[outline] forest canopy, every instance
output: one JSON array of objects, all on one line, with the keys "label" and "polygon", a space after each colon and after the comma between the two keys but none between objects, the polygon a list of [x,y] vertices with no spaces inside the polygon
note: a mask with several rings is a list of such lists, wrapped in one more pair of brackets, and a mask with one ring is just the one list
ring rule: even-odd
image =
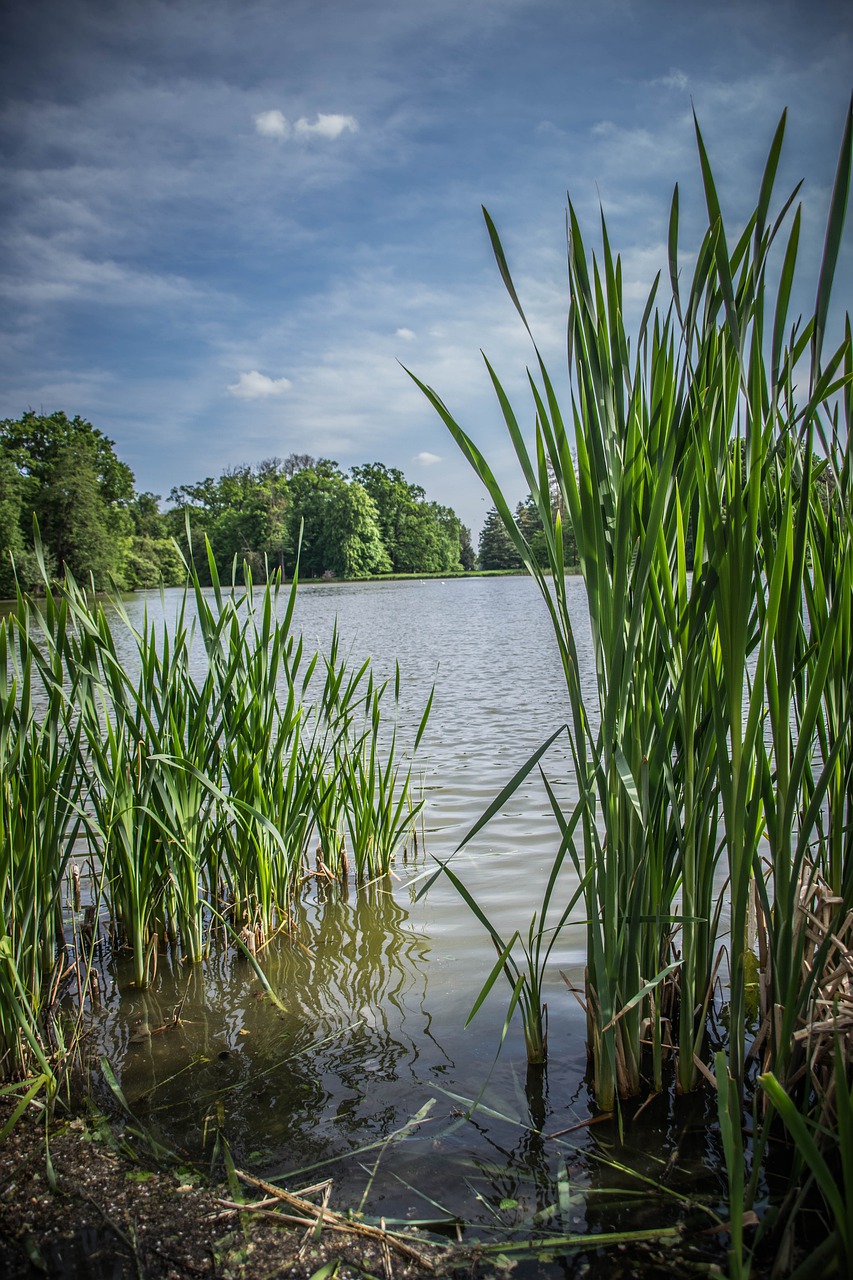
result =
[{"label": "forest canopy", "polygon": [[400,470],[374,462],[343,472],[335,461],[299,454],[226,469],[220,476],[172,488],[165,510],[158,494],[136,491],[133,471],[116,455],[114,442],[84,419],[59,412],[47,416],[28,411],[19,419],[0,422],[0,597],[15,594],[15,572],[24,589],[38,585],[40,575],[34,551],[34,526],[38,525],[48,573],[60,577],[69,572],[80,582],[92,577],[98,589],[113,584],[128,589],[181,584],[185,575],[180,553],[193,558],[203,578],[208,574],[205,535],[209,539],[220,575],[228,580],[236,563],[238,580],[246,563],[257,581],[274,569],[293,575],[301,531],[300,577],[360,578],[389,573],[452,573],[476,567],[470,534],[452,509],[427,500],[423,488],[408,481]]}]

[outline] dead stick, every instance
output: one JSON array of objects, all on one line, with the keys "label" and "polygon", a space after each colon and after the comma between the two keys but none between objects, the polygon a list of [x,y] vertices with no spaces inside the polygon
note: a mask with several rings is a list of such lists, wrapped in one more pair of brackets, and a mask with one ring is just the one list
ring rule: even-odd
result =
[{"label": "dead stick", "polygon": [[[326,1226],[381,1241],[386,1240],[390,1241],[398,1251],[410,1257],[420,1265],[433,1272],[436,1270],[434,1264],[398,1236],[370,1225],[348,1220],[333,1211],[326,1209],[263,1180],[235,1169],[236,1176],[249,1185],[253,1186],[278,1199],[310,1217],[312,1225],[319,1220]],[[303,1225],[310,1225],[304,1218]]]}]

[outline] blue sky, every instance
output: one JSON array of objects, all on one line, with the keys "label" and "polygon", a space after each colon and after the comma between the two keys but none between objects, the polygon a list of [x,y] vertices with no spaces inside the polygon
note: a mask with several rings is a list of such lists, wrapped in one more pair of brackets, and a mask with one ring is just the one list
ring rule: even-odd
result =
[{"label": "blue sky", "polygon": [[[523,497],[479,352],[484,349],[529,418],[523,387],[530,349],[494,266],[480,210],[484,203],[497,224],[537,337],[554,370],[565,364],[565,195],[568,188],[592,244],[601,204],[637,318],[664,251],[671,187],[680,182],[684,254],[697,244],[702,211],[691,107],[696,108],[732,224],[748,212],[778,116],[790,108],[779,194],[803,177],[802,306],[811,303],[843,122],[853,83],[853,3],[738,0],[197,0],[5,0],[0,5],[0,135],[5,176],[0,191],[0,417],[17,417],[26,408],[82,414],[111,437],[142,488],[160,493],[235,465],[295,451],[336,458],[342,467],[377,460],[399,467],[434,499],[452,505],[477,534],[487,503],[442,425],[400,367],[401,361],[434,387],[485,451],[514,501]],[[836,294],[849,308],[853,267],[849,229]]]}]

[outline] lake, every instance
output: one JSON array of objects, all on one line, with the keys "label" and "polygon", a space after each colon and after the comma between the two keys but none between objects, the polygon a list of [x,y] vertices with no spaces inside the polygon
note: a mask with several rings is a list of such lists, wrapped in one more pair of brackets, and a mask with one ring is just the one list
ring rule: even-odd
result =
[{"label": "lake", "polygon": [[[224,1137],[237,1166],[295,1188],[332,1177],[332,1207],[412,1222],[491,1241],[662,1226],[684,1217],[683,1191],[718,1206],[724,1197],[724,1177],[703,1094],[676,1108],[668,1097],[653,1102],[618,1147],[612,1121],[599,1122],[586,1083],[585,1018],[567,983],[583,988],[585,947],[582,903],[556,945],[548,971],[549,1062],[546,1073],[527,1069],[519,1016],[515,1015],[496,1063],[510,988],[501,980],[467,1030],[464,1023],[496,958],[489,937],[444,875],[419,900],[417,892],[522,764],[568,718],[568,702],[549,616],[532,580],[509,577],[302,586],[294,619],[310,650],[327,647],[335,624],[355,659],[371,655],[377,673],[393,678],[395,660],[401,668],[401,738],[411,740],[434,682],[437,693],[418,761],[426,798],[418,845],[390,878],[346,899],[337,889],[312,888],[295,910],[295,937],[266,948],[262,964],[286,1011],[272,1007],[247,963],[224,951],[192,970],[167,957],[149,991],[130,988],[120,966],[112,972],[96,1034],[134,1114],[155,1139],[188,1161],[210,1160]],[[535,772],[487,827],[454,858],[453,866],[504,938],[529,930],[559,839],[544,787]],[[594,705],[594,672],[583,582],[567,580],[581,669]],[[562,737],[545,756],[545,770],[567,808],[573,797],[568,742]],[[520,1261],[517,1276],[564,1276],[566,1259],[546,1252]],[[127,601],[132,618],[162,611],[159,594]],[[568,865],[558,896],[561,905],[577,884]],[[624,1172],[624,1164],[658,1183],[658,1191]],[[161,1031],[182,999],[180,1026]],[[482,1090],[481,1105],[470,1119],[464,1113]],[[166,618],[178,596],[165,593]]]}]

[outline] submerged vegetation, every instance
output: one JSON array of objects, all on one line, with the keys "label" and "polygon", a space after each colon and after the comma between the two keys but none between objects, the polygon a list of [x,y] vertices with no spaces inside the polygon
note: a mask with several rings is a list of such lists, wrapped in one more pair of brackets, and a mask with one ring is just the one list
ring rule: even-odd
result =
[{"label": "submerged vegetation", "polygon": [[[149,986],[162,948],[171,947],[187,961],[200,962],[213,946],[235,944],[265,981],[256,955],[277,932],[290,932],[293,909],[306,879],[362,884],[387,874],[397,850],[411,836],[421,804],[386,710],[400,701],[400,681],[377,683],[368,661],[352,669],[335,632],[326,654],[307,654],[292,626],[297,581],[283,594],[275,577],[262,587],[222,588],[210,550],[211,591],[203,590],[196,573],[180,598],[174,619],[135,628],[119,601],[95,602],[71,579],[36,603],[19,593],[16,612],[0,621],[0,891],[4,906],[0,958],[0,1081],[29,1083],[24,1098],[43,1088],[54,1091],[59,1067],[74,1047],[81,1016],[99,1000],[95,954],[102,908],[108,915],[113,944],[130,952],[135,986]],[[412,750],[417,750],[429,713],[429,699]],[[81,865],[87,866],[88,891],[81,902]],[[72,911],[63,910],[70,884]]]},{"label": "submerged vegetation", "polygon": [[[518,557],[539,585],[559,644],[571,715],[568,728],[579,800],[569,815],[551,797],[561,838],[554,872],[569,851],[583,895],[588,946],[585,1000],[591,1080],[599,1106],[607,1112],[644,1090],[662,1091],[672,1070],[679,1093],[715,1085],[730,1185],[730,1276],[749,1274],[743,1215],[754,1212],[770,1148],[786,1130],[795,1151],[788,1199],[763,1210],[753,1247],[772,1239],[783,1268],[803,1204],[821,1204],[824,1226],[814,1273],[852,1273],[851,1076],[853,1069],[853,719],[851,643],[853,620],[853,353],[849,315],[835,344],[829,342],[830,294],[843,228],[851,170],[851,117],[848,111],[812,316],[789,320],[802,216],[796,190],[771,211],[786,117],[776,131],[753,211],[736,239],[729,237],[700,129],[696,133],[708,225],[686,277],[679,255],[679,192],[675,189],[668,224],[670,300],[661,308],[655,280],[633,343],[625,332],[622,266],[602,220],[602,256],[588,255],[574,207],[569,204],[569,401],[565,406],[534,342],[536,375],[528,373],[536,432],[531,450],[496,372],[486,364],[546,542],[548,576],[478,448],[433,390],[417,380],[487,489]],[[504,972],[522,1009],[531,1063],[545,1056],[537,976],[554,876],[518,962],[519,933],[505,945],[461,882],[447,869],[494,940],[500,957],[485,990]],[[597,674],[597,702],[584,697],[566,591],[562,511],[571,523],[587,594]],[[502,279],[529,333],[497,231],[484,215]],[[501,801],[542,758],[540,750],[502,795]],[[744,1108],[751,1113],[751,1142],[744,1141]]]}]

